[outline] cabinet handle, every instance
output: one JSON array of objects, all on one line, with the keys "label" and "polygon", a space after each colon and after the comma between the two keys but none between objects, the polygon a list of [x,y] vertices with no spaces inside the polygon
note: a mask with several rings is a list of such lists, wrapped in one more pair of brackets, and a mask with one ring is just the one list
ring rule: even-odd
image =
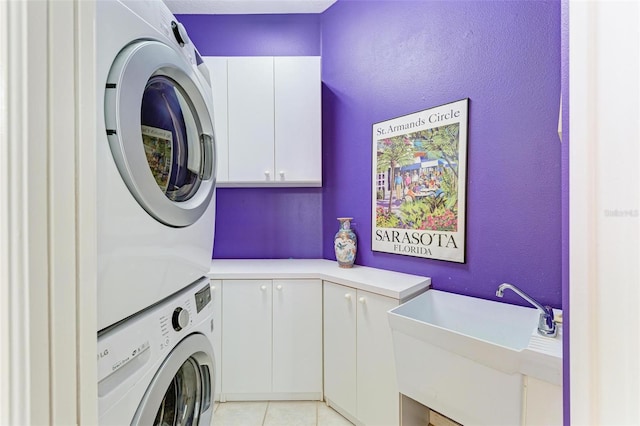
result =
[{"label": "cabinet handle", "polygon": [[345,299],[350,300],[351,298],[351,294],[349,293],[347,293],[344,295]]},{"label": "cabinet handle", "polygon": [[277,285],[276,288],[277,290],[281,290],[282,289],[282,285]]},{"label": "cabinet handle", "polygon": [[270,172],[271,171],[267,170],[263,173],[267,176],[269,176]]},{"label": "cabinet handle", "polygon": [[215,290],[216,288],[215,284],[214,286],[213,284],[211,287],[211,290]]},{"label": "cabinet handle", "polygon": [[267,288],[267,286],[265,285],[263,285],[259,288],[263,291],[265,291]]},{"label": "cabinet handle", "polygon": [[361,297],[357,300],[362,304],[364,304],[366,301],[365,297]]},{"label": "cabinet handle", "polygon": [[285,173],[284,171],[280,171],[279,173],[281,177],[284,177]]}]

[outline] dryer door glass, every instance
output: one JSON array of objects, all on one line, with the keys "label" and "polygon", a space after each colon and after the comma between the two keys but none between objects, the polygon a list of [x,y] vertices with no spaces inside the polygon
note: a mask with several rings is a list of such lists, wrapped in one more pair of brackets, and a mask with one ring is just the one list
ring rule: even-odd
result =
[{"label": "dryer door glass", "polygon": [[200,146],[197,116],[194,115],[191,103],[184,91],[176,82],[165,76],[159,75],[151,78],[146,85],[142,99],[141,114],[141,131],[146,159],[155,181],[166,197],[173,201],[180,202],[190,199],[197,191],[202,180],[204,167],[203,160],[203,153]]}]

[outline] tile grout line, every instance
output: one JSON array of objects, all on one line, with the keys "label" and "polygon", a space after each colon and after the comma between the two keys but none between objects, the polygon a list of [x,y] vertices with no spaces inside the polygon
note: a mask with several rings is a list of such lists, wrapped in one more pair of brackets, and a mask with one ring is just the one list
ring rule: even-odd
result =
[{"label": "tile grout line", "polygon": [[[322,401],[314,401],[315,403],[313,411],[315,415],[315,421],[307,423],[305,424],[312,424],[316,426],[321,426],[325,424],[334,424],[334,421],[330,420],[329,423],[324,422],[320,422],[319,418],[321,409],[322,409],[327,405]],[[266,426],[272,424],[275,419],[276,425],[280,421],[278,417],[278,413],[276,413],[276,418],[272,419],[269,423],[265,422],[268,416],[268,413],[271,408],[272,403],[277,403],[281,401],[263,401],[265,404],[263,410],[263,417],[262,422],[257,424],[262,426]],[[221,426],[225,426],[225,423],[219,423],[220,418],[220,414],[224,413],[228,415],[226,408],[230,406],[234,406],[234,404],[251,403],[250,401],[240,402],[239,400],[238,402],[224,403],[219,403],[218,407],[216,407],[216,412],[218,420],[217,424]],[[337,424],[353,425],[341,415],[334,410],[328,407],[329,411],[332,412],[345,421]],[[298,408],[298,414],[301,410],[305,411],[302,406],[302,405],[306,404],[302,401],[286,401],[293,404],[295,404]],[[227,419],[232,422],[229,424],[234,424],[235,420],[237,420],[237,415],[231,418]],[[283,424],[279,426],[285,426]]]},{"label": "tile grout line", "polygon": [[269,409],[270,405],[270,401],[267,401],[267,402],[263,417],[262,426],[264,426],[266,421],[267,413]]}]

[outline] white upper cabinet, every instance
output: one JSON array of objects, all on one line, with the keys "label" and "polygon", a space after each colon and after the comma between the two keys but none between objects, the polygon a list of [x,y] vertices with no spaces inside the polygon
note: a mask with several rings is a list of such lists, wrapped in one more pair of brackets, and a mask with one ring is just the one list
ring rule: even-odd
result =
[{"label": "white upper cabinet", "polygon": [[320,57],[208,57],[204,60],[210,68],[212,78],[214,102],[214,111],[218,149],[218,186],[258,187],[267,186],[321,186],[322,178]]},{"label": "white upper cabinet", "polygon": [[275,163],[276,179],[281,182],[293,181],[303,183],[321,183],[322,170],[321,157],[321,96],[320,57],[276,57],[274,65],[275,73]]},{"label": "white upper cabinet", "polygon": [[229,182],[268,182],[274,179],[274,76],[273,58],[265,57],[239,57],[228,59],[228,107],[229,139]]},{"label": "white upper cabinet", "polygon": [[227,59],[224,57],[204,57],[203,59],[210,71],[213,97],[214,117],[214,133],[216,144],[217,180],[227,182],[229,178],[228,163],[228,136],[227,91]]}]

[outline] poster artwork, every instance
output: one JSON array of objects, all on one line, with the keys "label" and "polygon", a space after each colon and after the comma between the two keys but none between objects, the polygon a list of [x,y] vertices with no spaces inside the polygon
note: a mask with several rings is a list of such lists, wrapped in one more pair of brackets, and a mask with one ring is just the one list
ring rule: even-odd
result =
[{"label": "poster artwork", "polygon": [[373,136],[372,250],[376,251],[465,263],[466,164],[468,116],[468,98],[455,102],[374,124]]}]

